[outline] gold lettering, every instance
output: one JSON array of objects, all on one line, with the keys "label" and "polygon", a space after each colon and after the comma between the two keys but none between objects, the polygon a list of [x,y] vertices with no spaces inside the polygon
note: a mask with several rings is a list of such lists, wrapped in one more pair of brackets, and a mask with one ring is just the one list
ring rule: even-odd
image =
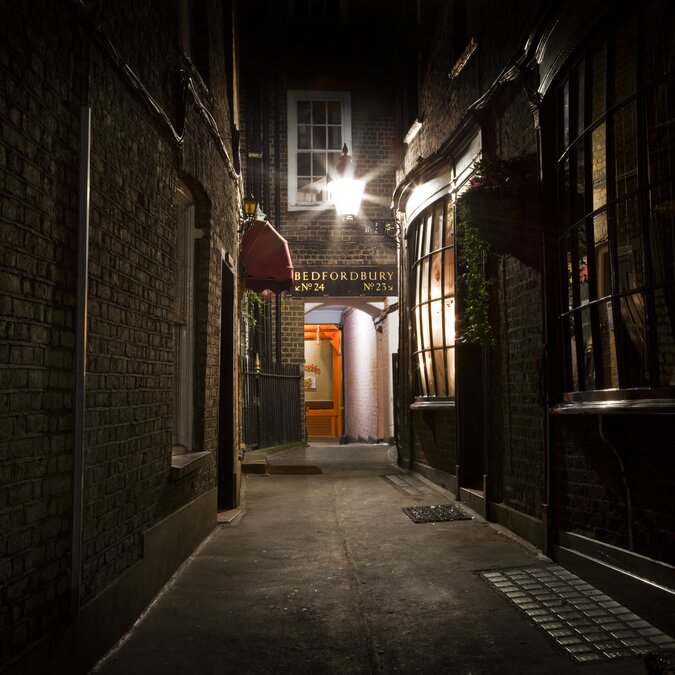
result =
[{"label": "gold lettering", "polygon": [[347,280],[347,273],[343,271],[344,272],[340,272],[340,280],[343,281]]},{"label": "gold lettering", "polygon": [[299,281],[301,278],[301,274],[299,271],[295,271],[294,274],[294,279],[295,281]]},{"label": "gold lettering", "polygon": [[353,271],[351,272],[350,273],[350,280],[358,280],[359,276],[358,272]]},{"label": "gold lettering", "polygon": [[333,281],[337,280],[339,276],[338,272],[331,272],[329,277],[331,281]]},{"label": "gold lettering", "polygon": [[314,270],[311,274],[311,280],[314,281],[318,280],[320,277],[320,273],[315,271]]}]

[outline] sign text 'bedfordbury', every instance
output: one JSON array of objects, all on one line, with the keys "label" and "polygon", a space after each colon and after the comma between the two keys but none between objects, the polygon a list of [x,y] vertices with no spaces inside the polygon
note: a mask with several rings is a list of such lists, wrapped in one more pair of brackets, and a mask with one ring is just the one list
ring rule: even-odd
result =
[{"label": "sign text 'bedfordbury'", "polygon": [[370,266],[348,267],[314,267],[307,269],[295,269],[294,273],[293,294],[308,296],[393,296],[398,294],[398,279],[397,268],[394,264],[375,267]]}]

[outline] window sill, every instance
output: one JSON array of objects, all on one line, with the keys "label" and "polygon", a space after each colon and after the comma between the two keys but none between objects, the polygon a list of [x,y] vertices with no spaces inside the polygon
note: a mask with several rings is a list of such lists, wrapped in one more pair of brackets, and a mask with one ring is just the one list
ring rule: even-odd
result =
[{"label": "window sill", "polygon": [[426,399],[424,400],[417,400],[410,405],[410,410],[440,410],[455,409],[455,399],[440,399],[436,400],[432,399]]},{"label": "window sill", "polygon": [[627,413],[646,414],[675,414],[675,388],[668,387],[657,390],[613,390],[567,394],[564,401],[550,408],[551,414],[623,414]]},{"label": "window sill", "polygon": [[190,452],[173,455],[171,461],[170,480],[178,480],[195,471],[205,464],[206,459],[210,454],[207,450],[200,452]]}]

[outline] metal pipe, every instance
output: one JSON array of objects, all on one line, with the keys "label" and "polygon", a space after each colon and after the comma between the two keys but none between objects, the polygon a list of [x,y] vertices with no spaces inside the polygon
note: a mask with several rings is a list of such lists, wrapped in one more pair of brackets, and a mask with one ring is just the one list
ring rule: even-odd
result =
[{"label": "metal pipe", "polygon": [[83,495],[86,374],[87,324],[89,228],[90,200],[91,107],[84,105],[81,110],[79,180],[78,231],[77,297],[76,316],[75,411],[73,478],[73,495],[71,585],[71,612],[73,616],[79,615],[81,593]]}]

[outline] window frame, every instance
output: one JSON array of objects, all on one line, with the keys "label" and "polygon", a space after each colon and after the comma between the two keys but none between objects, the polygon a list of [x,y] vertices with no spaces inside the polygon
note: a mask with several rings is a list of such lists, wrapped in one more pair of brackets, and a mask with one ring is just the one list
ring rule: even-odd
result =
[{"label": "window frame", "polygon": [[[658,409],[675,404],[674,372],[667,383],[659,361],[659,348],[671,355],[672,345],[659,342],[656,294],[675,289],[674,278],[655,279],[656,244],[650,238],[650,205],[656,184],[650,176],[648,101],[658,87],[673,80],[673,71],[651,81],[645,81],[644,44],[646,37],[644,16],[621,15],[594,41],[584,45],[559,78],[555,88],[555,155],[553,163],[558,218],[557,245],[559,310],[556,314],[556,327],[563,356],[558,411],[567,409],[607,410],[609,406],[639,410]],[[632,23],[635,29],[634,89],[616,96],[616,85],[621,59],[616,37]],[[622,243],[619,219],[623,209],[633,209],[633,219],[623,223],[625,238],[631,227],[635,251]],[[634,149],[632,174],[619,172],[624,169],[626,138]],[[594,172],[599,136],[604,163],[602,182]],[[631,116],[633,137],[616,135],[618,124]],[[604,47],[601,87],[597,86],[595,64]],[[633,280],[624,281],[626,255],[631,254]],[[633,304],[642,311],[641,324],[635,324],[630,315]],[[643,345],[641,354],[630,331],[642,330]],[[601,114],[594,114],[593,96],[604,96]],[[595,198],[604,188],[604,201]],[[601,258],[601,243],[607,248]],[[628,190],[629,179],[635,185]],[[641,365],[636,375],[636,362]]]},{"label": "window frame", "polygon": [[298,177],[297,168],[298,136],[297,105],[299,101],[338,101],[341,106],[341,126],[342,142],[340,146],[340,151],[345,143],[349,149],[351,155],[355,153],[352,143],[351,107],[351,93],[346,91],[298,90],[289,90],[287,94],[287,116],[288,120],[287,155],[288,162],[287,181],[288,211],[295,211],[312,210],[325,208],[329,203],[329,197],[324,200],[312,202],[298,202],[297,195],[297,181]]},{"label": "window frame", "polygon": [[[409,252],[411,328],[411,356],[415,380],[416,393],[411,409],[455,406],[456,392],[456,364],[457,330],[456,308],[457,294],[457,266],[456,217],[455,202],[451,194],[445,194],[420,210],[408,228],[408,248]],[[432,276],[434,272],[434,259],[440,260],[440,294],[432,295]],[[434,335],[434,303],[440,303],[441,331],[440,344],[436,344],[437,340]],[[452,307],[452,338],[448,336],[447,308],[449,299]],[[438,365],[437,352],[441,353],[442,368]],[[426,338],[422,312],[426,312]],[[442,375],[443,387],[437,386]],[[440,222],[440,232],[434,232]],[[448,266],[448,252],[452,262]],[[426,294],[422,293],[426,285]],[[426,361],[425,354],[430,354]]]}]

